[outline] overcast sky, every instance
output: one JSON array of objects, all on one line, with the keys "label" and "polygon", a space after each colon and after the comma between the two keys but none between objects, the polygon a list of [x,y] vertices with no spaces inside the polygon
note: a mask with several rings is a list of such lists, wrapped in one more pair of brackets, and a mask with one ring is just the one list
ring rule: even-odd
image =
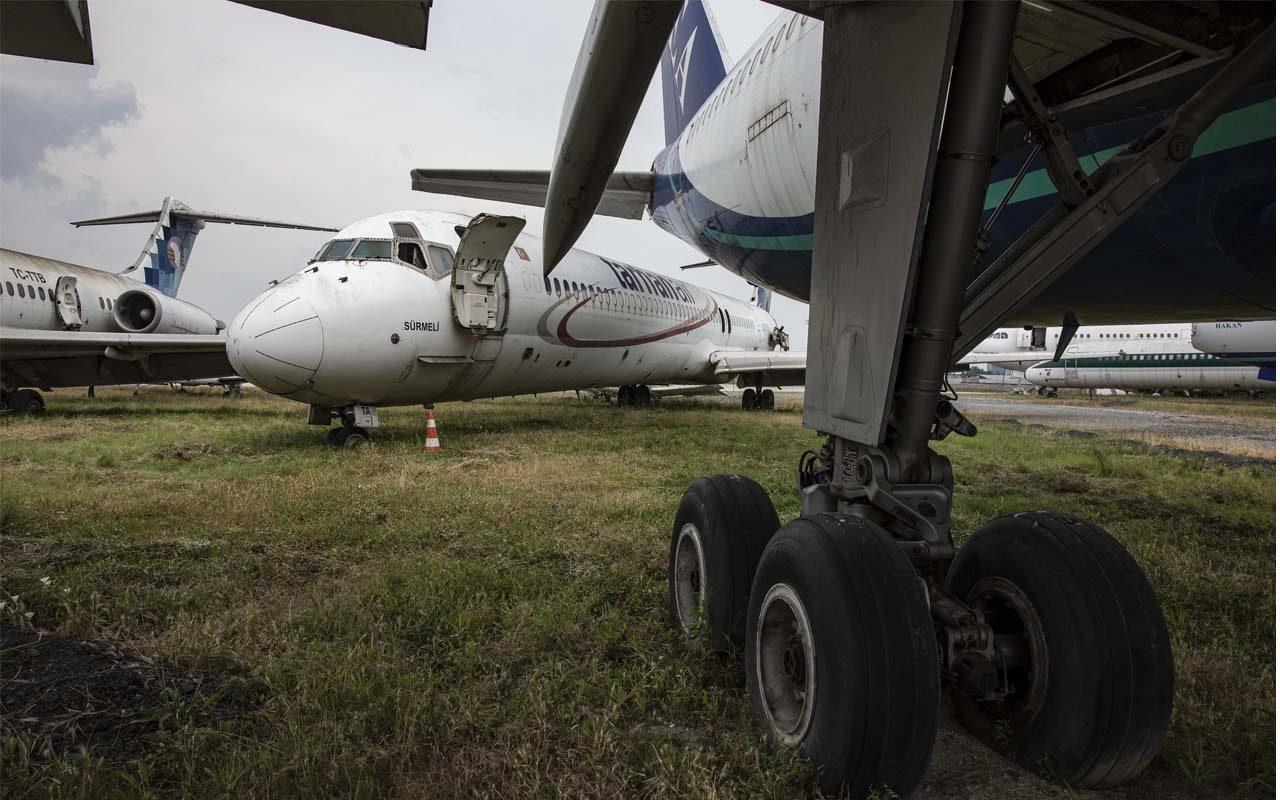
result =
[{"label": "overcast sky", "polygon": [[[592,5],[591,0],[435,0],[425,53],[219,0],[131,2],[91,1],[95,66],[81,66],[0,55],[0,246],[116,271],[134,262],[150,230],[144,225],[73,229],[68,220],[154,209],[170,193],[196,209],[340,227],[363,217],[401,208],[439,208],[469,213],[492,211],[526,216],[529,230],[541,231],[540,209],[416,193],[407,188],[412,167],[549,169],[565,90]],[[180,294],[227,321],[270,281],[300,269],[323,241],[325,234],[209,225],[198,240]],[[699,253],[649,222],[596,218],[577,246],[663,274],[678,275],[677,266],[702,260]],[[709,0],[732,59],[740,57],[779,11],[758,0]],[[664,144],[659,86],[655,78],[618,168],[644,171]],[[721,268],[683,272],[686,280],[744,299],[751,294],[746,283]],[[774,314],[803,343],[807,307],[775,297]]]}]

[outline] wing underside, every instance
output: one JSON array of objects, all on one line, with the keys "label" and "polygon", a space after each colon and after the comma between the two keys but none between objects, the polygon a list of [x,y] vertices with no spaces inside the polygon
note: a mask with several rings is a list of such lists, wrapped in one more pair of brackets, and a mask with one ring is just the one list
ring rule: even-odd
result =
[{"label": "wing underside", "polygon": [[[416,169],[411,172],[411,188],[417,191],[543,207],[546,200],[549,172],[529,170],[427,169]],[[650,172],[626,171],[613,173],[609,179],[602,199],[595,212],[603,215],[632,219],[641,219],[650,199],[653,178]]]},{"label": "wing underside", "polygon": [[224,377],[235,373],[225,353],[225,337],[221,335],[171,335],[51,331],[0,328],[0,364],[22,384],[48,390],[56,387],[124,384]]}]

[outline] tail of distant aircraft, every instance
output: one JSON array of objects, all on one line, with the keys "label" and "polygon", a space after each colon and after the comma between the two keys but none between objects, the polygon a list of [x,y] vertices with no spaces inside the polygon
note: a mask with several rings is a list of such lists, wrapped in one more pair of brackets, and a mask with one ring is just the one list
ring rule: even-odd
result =
[{"label": "tail of distant aircraft", "polygon": [[702,0],[687,0],[685,5],[673,29],[661,61],[665,129],[666,144],[674,142],[698,110],[724,79],[727,73],[725,51],[710,12]]},{"label": "tail of distant aircraft", "polygon": [[172,197],[166,197],[159,210],[120,216],[72,222],[75,227],[88,226],[156,222],[145,248],[135,263],[120,274],[128,274],[142,268],[145,284],[166,295],[175,296],[182,280],[196,237],[207,222],[333,232],[338,229],[250,218],[199,212]]},{"label": "tail of distant aircraft", "polygon": [[763,287],[753,285],[755,290],[754,297],[755,304],[764,311],[771,312],[772,291]]}]

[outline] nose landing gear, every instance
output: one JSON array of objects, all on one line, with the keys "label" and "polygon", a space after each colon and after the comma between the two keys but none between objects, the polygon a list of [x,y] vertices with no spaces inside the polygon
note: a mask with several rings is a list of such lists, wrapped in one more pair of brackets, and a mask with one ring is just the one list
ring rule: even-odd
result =
[{"label": "nose landing gear", "polygon": [[356,448],[371,444],[370,429],[378,426],[379,421],[376,409],[370,405],[354,404],[340,408],[330,408],[318,405],[309,406],[308,424],[329,426],[336,417],[340,422],[339,426],[328,430],[325,441],[334,447]]}]

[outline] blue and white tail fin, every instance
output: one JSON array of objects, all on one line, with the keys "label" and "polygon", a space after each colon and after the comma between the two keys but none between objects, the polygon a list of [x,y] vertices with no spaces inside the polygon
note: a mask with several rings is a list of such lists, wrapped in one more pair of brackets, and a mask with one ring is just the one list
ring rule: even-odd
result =
[{"label": "blue and white tail fin", "polygon": [[727,76],[725,50],[709,10],[702,0],[687,0],[674,26],[661,62],[665,131],[667,145],[674,142],[699,109]]},{"label": "blue and white tail fin", "polygon": [[753,285],[754,291],[754,301],[756,306],[767,312],[771,311],[772,290],[762,287]]},{"label": "blue and white tail fin", "polygon": [[135,263],[120,274],[130,274],[142,268],[144,283],[168,296],[175,296],[181,283],[196,238],[207,222],[214,222],[255,226],[332,232],[338,229],[195,211],[174,197],[166,197],[160,209],[134,214],[72,222],[75,227],[88,226],[156,222],[145,248]]}]

